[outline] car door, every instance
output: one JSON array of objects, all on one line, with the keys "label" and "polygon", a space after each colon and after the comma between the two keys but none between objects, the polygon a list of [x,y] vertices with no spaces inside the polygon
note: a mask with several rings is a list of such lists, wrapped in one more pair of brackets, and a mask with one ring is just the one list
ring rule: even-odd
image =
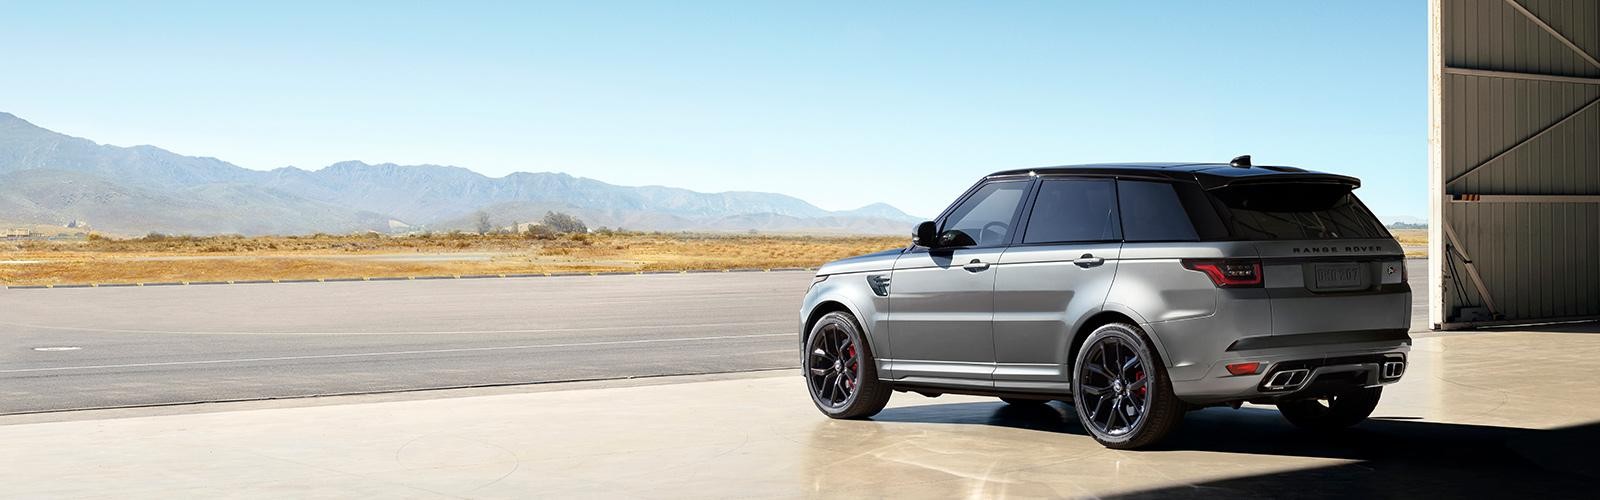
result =
[{"label": "car door", "polygon": [[939,248],[916,247],[898,259],[891,275],[888,318],[890,339],[895,359],[890,362],[895,379],[963,385],[990,386],[995,357],[991,322],[993,311],[994,266],[1012,238],[1021,203],[1031,186],[1031,178],[989,179],[972,190],[939,220]]},{"label": "car door", "polygon": [[1074,323],[1102,308],[1117,270],[1122,234],[1114,180],[1105,178],[1047,178],[1040,179],[1029,208],[1024,211],[1025,221],[1019,240],[1004,253],[995,269],[994,334],[996,362],[995,385],[1015,389],[1049,391],[1069,391],[1066,371]]}]

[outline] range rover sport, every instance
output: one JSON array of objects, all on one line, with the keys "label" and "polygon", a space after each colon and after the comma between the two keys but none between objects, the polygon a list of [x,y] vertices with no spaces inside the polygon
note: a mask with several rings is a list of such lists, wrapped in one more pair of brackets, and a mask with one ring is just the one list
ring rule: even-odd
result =
[{"label": "range rover sport", "polygon": [[1371,414],[1385,385],[1398,381],[1407,367],[1411,297],[1400,246],[1353,193],[1358,179],[1288,167],[1255,166],[1244,156],[1228,164],[1101,164],[1004,171],[984,177],[934,220],[917,225],[910,246],[831,262],[819,269],[800,312],[803,373],[814,405],[830,418],[866,418],[882,410],[892,392],[997,396],[1014,406],[1067,401],[1094,439],[1111,448],[1137,448],[1156,442],[1173,430],[1186,410],[1247,402],[1276,405],[1291,424],[1316,430],[1354,426]]}]

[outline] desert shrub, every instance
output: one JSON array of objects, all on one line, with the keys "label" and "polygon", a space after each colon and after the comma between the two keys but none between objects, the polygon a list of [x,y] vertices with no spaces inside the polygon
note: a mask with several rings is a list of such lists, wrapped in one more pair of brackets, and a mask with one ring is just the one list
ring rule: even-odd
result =
[{"label": "desert shrub", "polygon": [[524,234],[527,238],[542,240],[554,239],[558,233],[552,228],[543,224],[530,224]]},{"label": "desert shrub", "polygon": [[547,226],[559,233],[587,233],[588,229],[584,222],[572,215],[561,212],[553,212],[547,212],[543,220],[543,225]]},{"label": "desert shrub", "polygon": [[480,210],[474,214],[476,232],[480,235],[491,233],[495,228],[488,213]]}]

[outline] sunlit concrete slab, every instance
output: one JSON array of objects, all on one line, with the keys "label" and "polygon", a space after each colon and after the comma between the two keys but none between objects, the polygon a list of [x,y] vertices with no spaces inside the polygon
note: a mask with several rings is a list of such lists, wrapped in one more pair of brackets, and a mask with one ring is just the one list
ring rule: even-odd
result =
[{"label": "sunlit concrete slab", "polygon": [[530,497],[892,497],[1215,496],[1444,497],[1504,494],[1572,497],[1600,483],[1593,457],[1600,448],[1600,337],[1592,327],[1557,333],[1515,332],[1433,335],[1418,339],[1410,373],[1387,391],[1374,420],[1337,436],[1307,435],[1285,424],[1271,408],[1213,409],[1189,414],[1178,434],[1156,451],[1107,451],[1089,438],[1059,402],[1045,408],[1015,408],[989,398],[898,396],[872,421],[828,421],[809,405],[800,377],[792,372],[644,385],[629,382],[546,386],[496,394],[441,392],[412,395],[413,400],[328,399],[158,410],[168,414],[139,416],[128,412],[66,414],[67,421],[40,422],[41,416],[0,420],[0,495],[14,497]]}]

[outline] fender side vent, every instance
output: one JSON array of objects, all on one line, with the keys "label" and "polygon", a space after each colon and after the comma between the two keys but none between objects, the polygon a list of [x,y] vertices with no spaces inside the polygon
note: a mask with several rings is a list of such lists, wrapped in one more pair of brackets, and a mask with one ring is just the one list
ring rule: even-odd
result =
[{"label": "fender side vent", "polygon": [[874,294],[878,296],[888,296],[891,282],[891,278],[886,275],[869,275],[866,279]]}]

